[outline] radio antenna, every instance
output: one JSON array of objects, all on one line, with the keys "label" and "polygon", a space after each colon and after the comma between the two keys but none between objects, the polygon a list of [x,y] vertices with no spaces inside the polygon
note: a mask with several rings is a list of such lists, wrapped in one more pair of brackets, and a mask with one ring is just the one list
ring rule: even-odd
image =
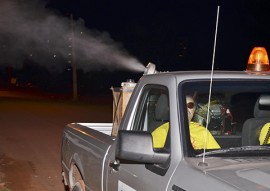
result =
[{"label": "radio antenna", "polygon": [[211,75],[209,91],[208,103],[207,110],[206,127],[206,134],[204,142],[203,160],[203,163],[205,163],[205,156],[206,144],[208,133],[209,116],[210,112],[210,105],[212,89],[212,85],[214,69],[215,57],[216,43],[217,33],[219,18],[219,12],[220,6],[217,7],[216,25],[215,31],[214,46],[213,52],[212,63]]}]

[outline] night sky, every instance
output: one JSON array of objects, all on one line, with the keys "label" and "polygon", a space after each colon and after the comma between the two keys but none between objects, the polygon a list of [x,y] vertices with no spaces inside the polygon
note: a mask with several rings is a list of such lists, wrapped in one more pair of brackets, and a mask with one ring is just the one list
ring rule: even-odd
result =
[{"label": "night sky", "polygon": [[217,7],[220,6],[219,24],[216,51],[216,69],[233,70],[241,70],[245,69],[247,58],[253,46],[265,46],[267,50],[269,48],[270,18],[268,11],[270,7],[270,2],[266,0],[252,0],[194,1],[172,0],[166,1],[144,2],[136,1],[132,2],[124,1],[97,1],[93,0],[89,1],[83,0],[70,1],[62,0],[53,0],[47,6],[60,10],[63,14],[69,12],[73,13],[76,18],[83,18],[86,26],[90,29],[96,29],[102,31],[107,31],[115,41],[122,43],[127,50],[139,59],[142,63],[146,64],[150,61],[156,64],[160,70],[176,70],[207,69],[211,68]]},{"label": "night sky", "polygon": [[[23,55],[16,54],[20,50],[6,48],[2,65],[7,68],[11,66],[13,75],[23,82],[28,82],[44,87],[54,87],[59,90],[60,86],[66,90],[70,90],[71,80],[70,74],[71,67],[65,56],[64,49],[68,52],[67,45],[58,47],[58,42],[69,28],[72,14],[75,35],[83,32],[85,41],[78,40],[75,48],[76,62],[78,66],[78,85],[83,91],[92,87],[107,90],[112,86],[117,86],[128,78],[138,80],[142,73],[142,67],[136,71],[131,69],[127,62],[137,62],[145,66],[150,62],[155,63],[158,71],[193,70],[207,70],[211,68],[213,53],[215,28],[216,22],[217,8],[219,4],[220,9],[215,61],[215,70],[245,70],[249,54],[254,46],[263,46],[270,52],[270,16],[268,12],[270,7],[270,0],[231,0],[217,1],[211,0],[203,1],[183,0],[151,1],[137,1],[81,0],[62,0],[40,1],[34,0],[28,8],[25,4],[33,1],[14,0],[18,10],[23,12],[26,18],[31,20],[33,16],[37,27],[33,28],[34,23],[29,24],[31,31],[29,36],[22,38],[30,40],[23,43],[15,43],[26,51]],[[6,46],[12,46],[13,42],[7,41],[18,34],[12,34],[8,39],[6,33],[0,32],[0,42]],[[50,25],[41,24],[48,15],[54,15],[50,23],[56,23],[61,20],[66,24]],[[34,32],[43,27],[46,28],[46,32],[39,31],[38,36],[44,36],[43,40],[33,40]],[[47,48],[37,51],[35,47],[40,47],[43,42],[47,42]],[[49,64],[48,59],[51,53],[55,59]],[[12,27],[12,31],[19,31],[21,27]],[[99,46],[94,39],[99,39],[98,42],[106,46]],[[33,12],[36,5],[41,11]],[[15,24],[25,22],[19,19]],[[34,13],[28,15],[24,13],[29,11]],[[2,69],[2,75],[4,76],[6,69]],[[17,56],[9,56],[10,52]],[[0,31],[5,29],[0,27]],[[20,35],[25,33],[20,31]],[[14,58],[11,62],[10,57]],[[7,18],[11,17],[9,13]],[[33,48],[28,50],[29,46]]]}]

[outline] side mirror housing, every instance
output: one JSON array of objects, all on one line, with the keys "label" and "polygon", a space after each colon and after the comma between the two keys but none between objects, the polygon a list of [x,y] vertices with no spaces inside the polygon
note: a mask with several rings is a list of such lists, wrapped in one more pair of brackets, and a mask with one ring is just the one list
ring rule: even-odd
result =
[{"label": "side mirror housing", "polygon": [[170,157],[170,153],[166,152],[160,152],[154,151],[153,146],[152,137],[151,133],[147,132],[129,131],[120,130],[118,133],[117,141],[116,156],[117,158],[141,163],[160,164],[167,162]]}]

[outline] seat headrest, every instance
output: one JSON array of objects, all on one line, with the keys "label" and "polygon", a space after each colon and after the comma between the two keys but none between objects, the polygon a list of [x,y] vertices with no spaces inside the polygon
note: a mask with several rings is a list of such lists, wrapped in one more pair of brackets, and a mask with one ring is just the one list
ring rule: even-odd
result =
[{"label": "seat headrest", "polygon": [[169,121],[169,107],[168,96],[164,94],[161,94],[157,102],[155,110],[155,117],[157,121]]},{"label": "seat headrest", "polygon": [[263,118],[268,117],[269,119],[270,115],[270,95],[261,95],[257,100],[257,101],[254,108],[254,117],[257,118]]}]

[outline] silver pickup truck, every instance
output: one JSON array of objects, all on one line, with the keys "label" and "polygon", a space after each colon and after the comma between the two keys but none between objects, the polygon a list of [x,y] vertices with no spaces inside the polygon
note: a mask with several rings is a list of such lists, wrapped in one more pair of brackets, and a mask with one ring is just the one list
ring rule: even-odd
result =
[{"label": "silver pickup truck", "polygon": [[[270,120],[270,72],[248,70],[239,72],[233,71],[194,71],[170,72],[152,72],[155,74],[143,75],[135,87],[126,108],[120,124],[116,126],[112,123],[97,124],[91,123],[76,123],[68,124],[64,130],[62,144],[62,164],[64,183],[70,190],[89,191],[161,191],[169,190],[178,191],[207,191],[211,190],[228,191],[270,191],[270,163],[269,126],[263,142],[260,141],[262,129]],[[215,149],[203,148],[194,148],[194,140],[190,130],[190,123],[188,119],[186,97],[188,95],[194,95],[196,111],[191,121],[206,127],[220,147]],[[163,148],[154,148],[152,131],[165,123],[169,126]]]}]

